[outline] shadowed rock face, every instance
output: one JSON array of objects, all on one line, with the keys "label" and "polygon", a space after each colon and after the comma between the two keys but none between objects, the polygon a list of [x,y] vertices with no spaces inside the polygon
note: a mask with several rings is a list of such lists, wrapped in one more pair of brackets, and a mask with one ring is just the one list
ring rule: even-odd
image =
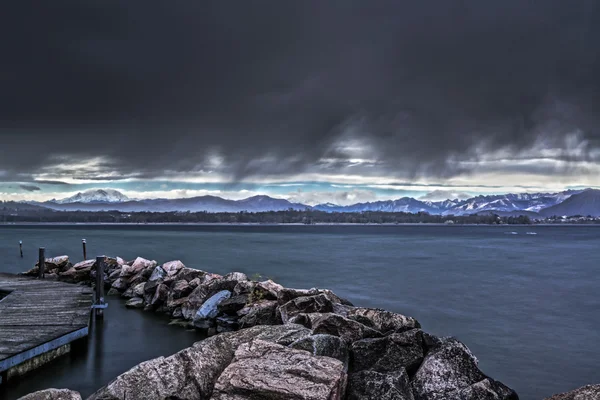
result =
[{"label": "shadowed rock face", "polygon": [[383,400],[414,400],[408,376],[405,369],[401,368],[397,371],[384,373],[373,371],[363,371],[351,374],[348,380],[347,395],[346,400],[370,400],[374,399]]},{"label": "shadowed rock face", "polygon": [[424,354],[421,330],[415,329],[407,332],[394,334],[381,338],[365,339],[354,342],[351,347],[352,359],[352,371],[372,370],[384,373],[398,371],[401,367],[414,373],[423,360]]},{"label": "shadowed rock face", "polygon": [[[415,400],[469,399],[484,399],[488,398],[500,400],[512,400],[518,398],[512,390],[498,382],[493,381],[487,382],[480,382],[489,379],[478,369],[477,360],[466,346],[454,338],[443,339],[441,344],[431,349],[427,355],[413,378],[412,385]],[[491,392],[484,397],[477,397],[486,391]],[[486,386],[484,391],[481,386]]]},{"label": "shadowed rock face", "polygon": [[307,352],[260,340],[255,340],[239,347],[235,353],[235,359],[222,373],[215,386],[212,399],[219,400],[259,398],[277,400],[342,400],[345,391],[346,377],[342,362],[328,357],[312,356]]},{"label": "shadowed rock face", "polygon": [[201,400],[210,398],[214,384],[221,373],[229,364],[233,358],[234,352],[231,342],[220,336],[214,336],[179,352],[167,358],[161,357],[141,363],[118,377],[90,397],[89,400],[129,400],[178,398],[182,399]]},{"label": "shadowed rock face", "polygon": [[600,384],[596,385],[588,385],[565,393],[553,395],[545,400],[596,400],[600,399]]},{"label": "shadowed rock face", "polygon": [[307,351],[316,356],[326,356],[340,360],[344,365],[345,372],[347,371],[349,362],[349,351],[346,343],[338,337],[325,334],[316,334],[300,339],[290,345],[291,348]]},{"label": "shadowed rock face", "polygon": [[35,392],[22,397],[18,400],[80,400],[82,399],[81,395],[77,392],[66,389],[47,389],[41,391]]}]

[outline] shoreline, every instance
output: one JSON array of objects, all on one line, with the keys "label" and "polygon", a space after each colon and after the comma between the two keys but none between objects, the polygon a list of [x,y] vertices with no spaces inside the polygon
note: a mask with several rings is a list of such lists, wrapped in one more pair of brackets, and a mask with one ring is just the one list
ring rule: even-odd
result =
[{"label": "shoreline", "polygon": [[321,226],[383,226],[387,227],[400,226],[423,226],[466,227],[527,227],[550,226],[569,226],[573,227],[590,226],[600,226],[600,223],[585,224],[567,223],[543,223],[521,224],[461,224],[457,223],[453,224],[439,223],[315,223],[311,224],[297,223],[229,223],[217,222],[213,223],[207,222],[192,223],[178,222],[167,222],[161,223],[157,222],[147,223],[107,222],[83,222],[79,223],[67,222],[15,222],[13,223],[0,223],[0,227],[15,226],[258,226],[278,227],[283,226],[304,226],[308,227]]}]

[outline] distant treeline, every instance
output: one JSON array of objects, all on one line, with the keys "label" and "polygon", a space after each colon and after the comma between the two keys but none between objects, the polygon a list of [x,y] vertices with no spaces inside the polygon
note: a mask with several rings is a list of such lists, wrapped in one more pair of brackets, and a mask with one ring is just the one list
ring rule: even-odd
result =
[{"label": "distant treeline", "polygon": [[250,223],[279,224],[294,223],[298,224],[337,223],[363,224],[442,223],[467,224],[532,224],[531,219],[527,216],[499,216],[495,214],[455,216],[447,216],[433,215],[423,212],[417,213],[389,212],[331,213],[321,211],[307,210],[303,211],[293,210],[251,213],[247,212],[229,213],[189,212],[132,212],[106,211],[98,212],[76,211],[55,211],[42,208],[30,209],[18,209],[0,205],[0,221],[6,223],[19,222],[42,223],[189,223]]}]

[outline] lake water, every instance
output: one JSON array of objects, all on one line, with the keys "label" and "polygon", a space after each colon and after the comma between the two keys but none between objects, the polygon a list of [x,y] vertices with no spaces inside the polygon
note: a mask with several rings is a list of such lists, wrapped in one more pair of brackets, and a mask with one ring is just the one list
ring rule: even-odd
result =
[{"label": "lake water", "polygon": [[[427,331],[437,335],[453,335],[469,346],[478,358],[482,371],[516,389],[522,400],[537,399],[588,384],[600,382],[600,226],[541,226],[519,227],[493,226],[126,226],[78,226],[0,226],[0,272],[19,272],[30,268],[36,260],[38,247],[46,247],[47,256],[70,255],[74,263],[82,258],[81,239],[87,238],[88,257],[105,254],[130,259],[140,256],[163,262],[179,258],[188,266],[222,274],[233,271],[265,275],[286,286],[302,288],[325,287],[361,306],[378,307],[416,317]],[[105,322],[95,330],[87,351],[63,358],[31,374],[17,384],[0,389],[0,398],[9,400],[31,391],[49,387],[69,387],[88,395],[117,375],[143,360],[173,353],[200,339],[197,334],[166,325],[168,321],[150,313],[125,309],[121,300],[110,298]],[[24,258],[19,257],[18,240],[23,240]]]}]

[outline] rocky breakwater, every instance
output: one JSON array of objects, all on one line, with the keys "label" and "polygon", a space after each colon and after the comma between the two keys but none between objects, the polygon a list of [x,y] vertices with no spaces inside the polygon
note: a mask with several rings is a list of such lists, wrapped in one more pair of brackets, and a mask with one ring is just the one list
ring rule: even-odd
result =
[{"label": "rocky breakwater", "polygon": [[[512,400],[519,398],[513,390],[484,374],[478,367],[477,359],[466,346],[454,338],[439,338],[424,332],[415,318],[378,309],[357,307],[329,290],[321,289],[302,290],[286,288],[270,280],[254,281],[242,273],[234,272],[223,276],[185,267],[179,260],[158,265],[153,261],[138,258],[130,263],[119,259],[110,260],[106,276],[111,294],[128,297],[127,306],[169,314],[174,322],[189,328],[206,330],[212,336],[169,357],[162,357],[141,363],[118,377],[89,398],[93,400],[134,399],[214,399],[222,400],[261,399],[435,400],[450,399]],[[57,272],[57,279],[73,279],[76,265]]]}]

